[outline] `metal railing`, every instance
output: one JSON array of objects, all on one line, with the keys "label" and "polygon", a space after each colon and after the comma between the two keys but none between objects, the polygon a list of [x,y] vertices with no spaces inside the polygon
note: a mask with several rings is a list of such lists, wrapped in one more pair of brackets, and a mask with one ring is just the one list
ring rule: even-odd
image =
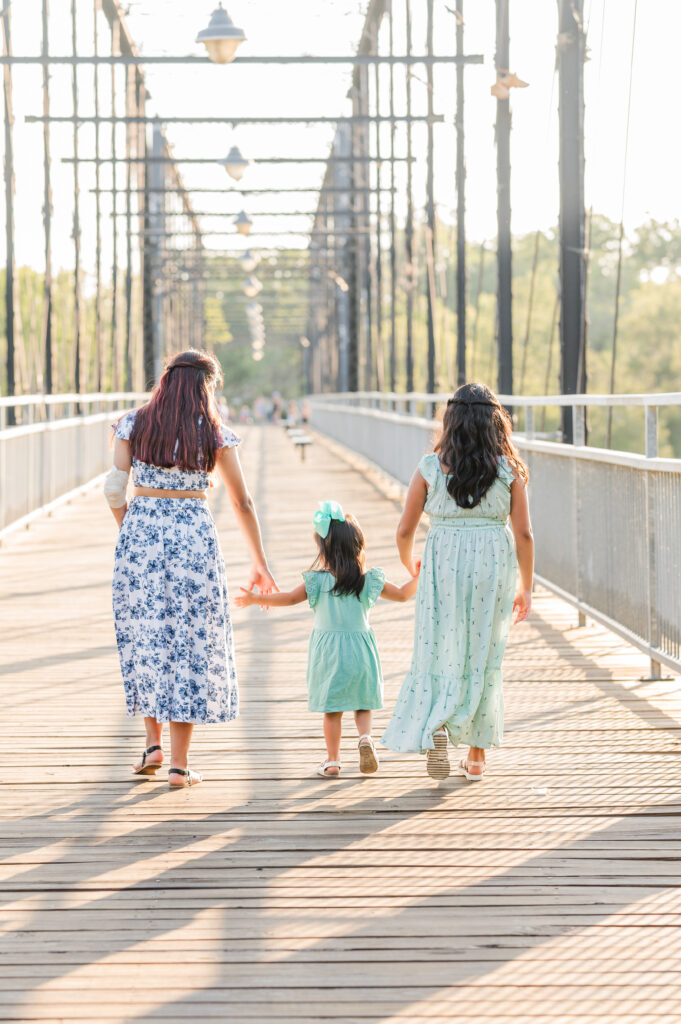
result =
[{"label": "metal railing", "polygon": [[[30,521],[93,482],[108,469],[111,461],[111,422],[126,410],[145,400],[145,393],[117,393],[109,394],[31,396],[0,398],[0,506],[0,535]],[[20,418],[16,411],[20,409],[23,422],[17,426],[6,426],[8,409],[14,409],[14,418]]]},{"label": "metal railing", "polygon": [[[568,396],[501,396],[503,403],[526,409],[526,432],[514,437],[531,471],[531,502],[539,581],[588,616],[617,632],[649,655],[652,675],[659,675],[661,663],[681,672],[681,459],[657,458],[657,410],[662,406],[681,405],[681,392],[662,395]],[[432,413],[450,395],[354,393],[308,397],[312,426],[366,458],[406,486],[422,454],[431,448],[438,424]],[[573,406],[576,438],[583,442],[584,410],[589,406],[642,406],[645,410],[645,455],[539,440],[533,435],[534,408],[550,406]]]}]

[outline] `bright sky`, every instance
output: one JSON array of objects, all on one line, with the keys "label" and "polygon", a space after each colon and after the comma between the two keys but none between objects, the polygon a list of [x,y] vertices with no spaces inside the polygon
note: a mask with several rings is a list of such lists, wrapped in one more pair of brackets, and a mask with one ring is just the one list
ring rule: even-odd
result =
[{"label": "bright sky", "polygon": [[[650,216],[668,220],[678,216],[678,136],[668,116],[677,87],[681,5],[674,0],[647,0],[638,6],[624,222],[631,227]],[[558,204],[557,149],[557,83],[553,72],[558,9],[555,0],[510,0],[511,66],[531,87],[513,92],[512,184],[513,230],[522,233],[556,224]],[[147,112],[171,115],[347,115],[350,69],[336,66],[243,66],[204,67],[156,66],[146,72],[151,98]],[[635,0],[586,0],[590,61],[586,66],[587,204],[617,221],[620,217],[629,68]],[[235,23],[244,28],[248,37],[241,54],[348,54],[354,52],[366,7],[366,0],[295,0],[229,0],[225,4]],[[485,63],[466,70],[467,223],[470,239],[494,238],[496,229],[494,133],[495,103],[488,91],[494,80],[494,0],[465,0],[466,51],[484,54]],[[40,67],[15,70],[16,262],[42,267],[42,126],[24,123],[25,113],[41,113]],[[235,142],[247,156],[326,155],[333,132],[328,126],[171,126],[167,127],[177,155],[222,157]],[[192,41],[211,15],[212,0],[132,0],[128,21],[142,54],[181,54],[202,52]],[[454,203],[454,67],[437,70],[435,104],[447,122],[436,127],[436,197],[442,218],[451,220]],[[60,161],[70,153],[72,126],[59,124],[53,128],[54,267],[73,265],[71,226],[73,167]],[[228,194],[195,196],[194,208],[237,211],[244,206],[261,227],[305,229],[311,220],[258,218],[258,210],[313,210],[315,195],[247,197]],[[319,184],[322,164],[251,166],[241,183],[244,188]],[[11,7],[14,54],[37,54],[40,47],[40,0],[15,0]],[[83,164],[81,175],[84,266],[90,285],[94,250],[94,168]],[[62,54],[70,52],[69,3],[51,3],[51,51]],[[450,0],[436,0],[436,52],[452,53],[455,32]],[[181,170],[188,186],[232,187],[222,167],[187,165]],[[70,68],[54,67],[52,80],[53,114],[71,113]],[[92,0],[79,0],[79,52],[92,53]],[[81,111],[92,113],[92,68],[79,71]],[[425,3],[415,0],[414,47],[425,49]],[[415,112],[425,110],[425,70],[417,66],[414,83]],[[396,52],[404,51],[404,2],[395,0]],[[425,200],[425,162],[420,160],[415,173],[416,203],[421,208]],[[92,153],[93,126],[81,128],[81,152]],[[110,266],[110,222],[106,203],[104,266]],[[109,69],[99,71],[103,108],[108,102]],[[415,153],[424,153],[425,128],[416,128]],[[231,238],[206,238],[208,247],[232,246]],[[205,229],[225,228],[230,221],[204,219]],[[278,244],[304,245],[298,235]],[[110,184],[110,166],[105,166],[102,185]]]}]

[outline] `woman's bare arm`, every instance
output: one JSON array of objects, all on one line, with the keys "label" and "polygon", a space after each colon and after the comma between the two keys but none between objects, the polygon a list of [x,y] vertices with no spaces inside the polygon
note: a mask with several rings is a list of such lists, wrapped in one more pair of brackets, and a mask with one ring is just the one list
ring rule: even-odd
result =
[{"label": "woman's bare arm", "polygon": [[515,541],[518,560],[519,578],[519,585],[514,602],[515,621],[517,622],[527,618],[531,609],[534,562],[534,543],[530,517],[527,487],[522,478],[516,478],[511,485],[511,501],[510,522]]},{"label": "woman's bare arm", "polygon": [[414,558],[413,548],[416,531],[422,516],[428,492],[427,484],[419,470],[415,470],[406,497],[404,509],[398,526],[396,538],[401,561],[413,577],[418,576],[418,571],[417,563]]},{"label": "woman's bare arm", "polygon": [[[278,588],[269,569],[263,548],[260,527],[256,510],[245,481],[236,447],[223,447],[219,453],[216,465],[221,479],[225,486],[240,529],[245,539],[253,564],[248,584],[249,591],[258,586],[260,598]],[[265,603],[260,599],[259,604]]]},{"label": "woman's bare arm", "polygon": [[[121,438],[114,438],[113,466],[117,469],[129,474],[132,463],[129,441]],[[111,511],[120,529],[128,507],[127,502],[123,505],[116,508],[110,506]]]}]

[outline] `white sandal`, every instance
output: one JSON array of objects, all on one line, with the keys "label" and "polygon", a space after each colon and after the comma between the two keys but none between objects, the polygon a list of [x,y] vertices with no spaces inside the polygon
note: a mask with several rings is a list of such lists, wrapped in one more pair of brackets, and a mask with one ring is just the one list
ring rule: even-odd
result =
[{"label": "white sandal", "polygon": [[[474,761],[470,761],[466,758],[461,760],[457,768],[457,773],[464,776],[467,780],[472,782],[477,781],[482,781],[486,770],[486,766],[485,762]],[[474,774],[469,771],[469,767],[482,767],[482,772],[478,774]]]},{"label": "white sandal", "polygon": [[371,774],[377,772],[379,765],[379,761],[371,735],[367,734],[363,734],[359,739],[358,743],[359,755],[359,769],[362,774]]},{"label": "white sandal", "polygon": [[428,775],[432,778],[440,780],[447,778],[450,774],[450,764],[447,750],[448,740],[448,736],[445,730],[439,729],[433,735],[434,749],[427,750],[427,761],[426,766]]},{"label": "white sandal", "polygon": [[[169,774],[168,785],[170,789],[176,789],[189,787],[200,784],[203,780],[203,776],[199,773],[194,771],[188,767],[186,770],[177,768],[169,768]],[[170,782],[170,775],[178,775],[183,778],[183,782]]]},{"label": "white sandal", "polygon": [[[322,762],[316,771],[317,775],[324,778],[339,778],[342,765],[341,767],[341,762],[327,759]],[[331,773],[326,770],[329,768],[338,768],[338,773]]]}]

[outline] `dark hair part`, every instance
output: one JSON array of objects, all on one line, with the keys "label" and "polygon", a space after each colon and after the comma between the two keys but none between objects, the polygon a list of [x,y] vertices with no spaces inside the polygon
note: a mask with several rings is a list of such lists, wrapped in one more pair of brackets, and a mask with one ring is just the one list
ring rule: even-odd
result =
[{"label": "dark hair part", "polygon": [[365,582],[365,539],[358,522],[352,515],[347,514],[344,521],[332,520],[327,537],[323,538],[315,532],[318,549],[318,556],[313,565],[313,569],[328,570],[336,579],[332,593],[338,596],[353,594],[359,598]]},{"label": "dark hair part", "polygon": [[221,369],[216,359],[208,353],[192,349],[175,356],[169,361],[148,403],[137,411],[130,437],[131,454],[139,461],[166,468],[175,466],[181,469],[211,472],[214,468],[221,442],[221,424],[214,397],[214,387],[222,384]]},{"label": "dark hair part", "polygon": [[461,386],[448,401],[444,411],[442,431],[434,449],[438,454],[444,471],[448,473],[447,491],[461,508],[475,508],[497,478],[499,458],[503,455],[520,478],[527,482],[529,476],[527,467],[521,458],[511,438],[512,424],[511,418],[494,393],[482,383],[469,383]]}]

